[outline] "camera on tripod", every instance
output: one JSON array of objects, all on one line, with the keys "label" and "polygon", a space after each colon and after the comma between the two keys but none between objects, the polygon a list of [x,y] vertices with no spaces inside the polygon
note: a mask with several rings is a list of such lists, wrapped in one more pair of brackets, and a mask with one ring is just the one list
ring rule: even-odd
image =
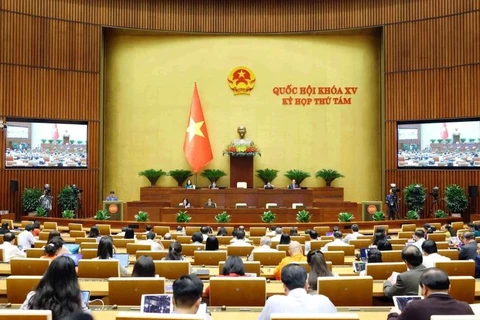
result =
[{"label": "camera on tripod", "polygon": [[74,183],[71,187],[73,191],[73,193],[77,196],[81,195],[80,194],[81,192],[82,194],[83,190],[78,188]]},{"label": "camera on tripod", "polygon": [[395,194],[396,194],[400,192],[400,191],[399,187],[398,189],[395,183],[391,183],[390,186],[390,190]]},{"label": "camera on tripod", "polygon": [[439,196],[439,188],[435,186],[429,194],[434,197],[435,200],[438,200]]}]

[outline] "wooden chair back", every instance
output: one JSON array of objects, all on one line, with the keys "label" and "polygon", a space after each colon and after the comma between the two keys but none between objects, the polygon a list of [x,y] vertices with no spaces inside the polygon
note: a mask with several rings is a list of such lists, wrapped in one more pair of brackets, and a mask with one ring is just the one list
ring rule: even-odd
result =
[{"label": "wooden chair back", "polygon": [[58,228],[57,222],[47,221],[43,223],[43,229],[53,230],[57,230]]},{"label": "wooden chair back", "polygon": [[9,303],[16,304],[20,304],[24,302],[27,295],[30,291],[34,291],[38,284],[43,277],[38,275],[36,276],[15,276],[13,275],[6,278],[6,283],[7,299]]},{"label": "wooden chair back", "polygon": [[393,272],[401,273],[407,271],[407,268],[404,262],[395,262],[387,263],[367,263],[366,268],[366,275],[371,276],[375,280],[385,280],[389,278]]},{"label": "wooden chair back", "polygon": [[166,279],[162,277],[133,277],[129,278],[121,277],[113,277],[108,279],[109,304],[140,306],[142,294],[165,294],[165,287]]},{"label": "wooden chair back", "polygon": [[392,246],[392,250],[402,250],[405,246],[405,244],[391,244]]},{"label": "wooden chair back", "polygon": [[475,278],[468,276],[449,276],[450,284],[451,285],[450,294],[451,297],[457,300],[464,301],[470,304],[474,303],[475,299]]},{"label": "wooden chair back", "polygon": [[82,259],[93,259],[97,257],[98,249],[92,249],[88,248],[90,249],[81,249]]},{"label": "wooden chair back", "polygon": [[81,259],[78,262],[78,278],[102,278],[119,277],[119,261],[117,260]]},{"label": "wooden chair back", "polygon": [[137,250],[135,254],[137,260],[140,256],[148,256],[152,257],[153,260],[160,260],[164,258],[168,253],[168,250],[155,251],[147,250]]},{"label": "wooden chair back", "polygon": [[50,263],[50,259],[30,258],[14,258],[10,260],[11,275],[43,275],[48,268]]},{"label": "wooden chair back", "polygon": [[470,276],[475,277],[475,260],[457,260],[455,261],[450,261],[436,262],[435,265],[438,268],[446,272],[450,276]]},{"label": "wooden chair back", "polygon": [[82,230],[71,230],[70,232],[69,230],[70,237],[75,238],[85,238],[86,236],[86,232]]},{"label": "wooden chair back", "polygon": [[[310,265],[305,261],[297,261],[293,263],[300,265],[306,270],[307,274],[310,273],[311,269]],[[328,266],[331,272],[332,264],[329,260],[327,263],[327,268]]]},{"label": "wooden chair back", "polygon": [[328,247],[328,251],[343,251],[345,254],[345,256],[354,256],[355,250],[355,246],[353,245],[346,245],[344,246],[330,246]]},{"label": "wooden chair back", "polygon": [[270,319],[273,320],[359,320],[360,318],[358,314],[345,312],[343,313],[338,312],[338,313],[303,314],[291,313],[272,313]]},{"label": "wooden chair back", "polygon": [[191,236],[177,236],[177,237],[176,241],[182,244],[190,244],[192,243]]},{"label": "wooden chair back", "polygon": [[183,244],[182,247],[182,254],[186,256],[193,257],[195,251],[201,251],[205,249],[205,245],[203,244]]},{"label": "wooden chair back", "polygon": [[3,262],[4,261],[3,248],[0,248],[0,262]]},{"label": "wooden chair back", "polygon": [[170,233],[170,227],[168,226],[154,226],[152,231],[158,235],[164,236],[166,233]]},{"label": "wooden chair back", "polygon": [[200,226],[189,226],[185,227],[185,229],[186,235],[191,237],[192,236],[194,232],[200,232]]},{"label": "wooden chair back", "polygon": [[215,251],[205,251],[201,250],[203,251],[195,251],[194,254],[194,261],[195,265],[204,265],[213,266],[217,265],[221,261],[225,261],[227,258],[227,251],[223,250]]},{"label": "wooden chair back", "polygon": [[232,237],[230,236],[217,236],[218,242],[219,240],[219,245],[221,246],[225,246],[229,245],[231,240],[232,240]]},{"label": "wooden chair back", "polygon": [[254,236],[257,237],[261,237],[266,235],[266,228],[262,227],[250,227],[249,229],[250,237]]},{"label": "wooden chair back", "polygon": [[385,230],[385,234],[388,234],[389,230],[389,225],[375,225],[373,230],[373,234],[377,233],[379,231],[377,231],[379,228],[383,228]]},{"label": "wooden chair back", "polygon": [[302,244],[305,244],[305,237],[304,235],[300,235],[298,236],[292,236],[290,237],[291,241],[296,241]]},{"label": "wooden chair back", "polygon": [[389,239],[387,240],[391,243],[389,244],[395,245],[393,244],[400,245],[404,246],[406,242],[407,243],[409,239],[405,238],[401,238],[397,239]]},{"label": "wooden chair back", "polygon": [[373,278],[370,276],[344,276],[340,277],[318,277],[318,293],[327,296],[335,306],[372,306]]},{"label": "wooden chair back", "polygon": [[44,247],[47,243],[47,241],[41,240],[37,240],[34,245],[34,248],[44,248]]},{"label": "wooden chair back", "polygon": [[151,245],[149,244],[128,243],[127,243],[126,246],[126,250],[128,254],[135,255],[138,250],[151,250]]},{"label": "wooden chair back", "polygon": [[414,232],[415,231],[400,231],[402,232],[398,232],[398,238],[401,239],[412,239]]},{"label": "wooden chair back", "polygon": [[42,248],[27,248],[26,251],[26,257],[29,258],[39,258],[45,255],[46,254],[44,249]]},{"label": "wooden chair back", "polygon": [[241,256],[239,257],[245,256],[245,257],[249,255],[251,255],[250,254],[254,248],[252,245],[248,246],[229,245],[228,247],[227,245],[227,252],[228,256]]},{"label": "wooden chair back", "polygon": [[325,260],[327,261],[331,261],[333,265],[344,265],[345,263],[344,261],[345,255],[343,251],[325,251],[327,252],[323,252]]},{"label": "wooden chair back", "polygon": [[[256,261],[245,261],[244,264],[246,273],[255,273],[257,276],[258,278],[261,274],[261,266],[260,262]],[[223,273],[223,269],[225,262],[226,261],[220,261],[218,264],[219,270],[219,274],[222,275]]]},{"label": "wooden chair back", "polygon": [[79,223],[70,223],[69,222],[68,227],[69,232],[74,231],[82,231],[83,229],[83,225]]},{"label": "wooden chair back", "polygon": [[386,250],[388,251],[381,251],[382,258],[382,262],[386,263],[389,262],[403,262],[401,255],[402,251],[403,250],[390,250],[392,251]]},{"label": "wooden chair back", "polygon": [[260,242],[262,237],[256,236],[252,236],[254,237],[249,237],[249,239],[253,245],[258,246],[260,245]]},{"label": "wooden chair back", "polygon": [[286,253],[283,251],[274,251],[264,252],[258,251],[260,252],[255,252],[253,257],[254,261],[259,261],[261,265],[266,266],[274,266],[278,265],[281,261],[282,259],[286,257]]},{"label": "wooden chair back", "polygon": [[446,239],[446,234],[442,232],[443,233],[438,232],[440,233],[434,233],[426,234],[427,237],[426,238],[430,240],[432,240],[436,242],[440,242],[440,241],[444,242]]},{"label": "wooden chair back", "polygon": [[310,249],[313,250],[319,250],[328,243],[332,241],[328,240],[318,240],[316,241],[311,241],[310,244]]},{"label": "wooden chair back", "polygon": [[314,227],[315,228],[313,229],[317,232],[319,236],[323,236],[327,234],[326,233],[330,231],[330,227],[328,226],[318,226]]},{"label": "wooden chair back", "polygon": [[320,236],[320,240],[328,240],[326,241],[330,242],[334,240],[334,237],[332,236]]},{"label": "wooden chair back", "polygon": [[167,279],[174,280],[178,278],[183,275],[190,274],[190,263],[187,261],[161,261],[155,260],[154,262],[155,266],[156,274]]},{"label": "wooden chair back", "polygon": [[166,314],[146,313],[127,311],[121,311],[116,314],[115,320],[139,320],[137,319],[148,320],[165,319],[172,320],[202,320],[204,319],[202,315],[190,314]]},{"label": "wooden chair back", "polygon": [[14,228],[14,224],[12,219],[1,219],[1,224],[3,225],[4,223],[8,223],[9,225],[9,230],[13,230]]},{"label": "wooden chair back", "polygon": [[414,232],[416,228],[416,224],[402,224],[401,231],[404,232],[408,232],[412,233]]},{"label": "wooden chair back", "polygon": [[441,228],[441,223],[437,222],[429,222],[430,226],[432,226],[436,228],[436,230],[440,230]]},{"label": "wooden chair back", "polygon": [[459,251],[457,250],[444,249],[440,249],[436,251],[438,254],[449,258],[452,260],[458,260],[459,256]]},{"label": "wooden chair back", "polygon": [[452,228],[456,231],[463,229],[464,223],[463,221],[455,221],[457,222],[452,222],[451,224]]},{"label": "wooden chair back", "polygon": [[135,239],[125,239],[123,238],[119,239],[115,239],[114,237],[113,242],[114,246],[117,248],[126,248],[126,245],[129,243],[135,243]]},{"label": "wooden chair back", "polygon": [[[138,233],[140,234],[135,234],[135,236],[137,239],[138,240],[146,240],[146,234],[142,233]],[[171,240],[166,240],[169,241]]]},{"label": "wooden chair back", "polygon": [[97,239],[95,238],[90,238],[87,237],[83,238],[75,238],[75,243],[80,244],[84,242],[90,242],[97,243]]},{"label": "wooden chair back", "polygon": [[109,224],[96,224],[96,228],[97,226],[99,230],[101,236],[107,236],[111,235],[111,225]]},{"label": "wooden chair back", "polygon": [[171,243],[175,241],[173,240],[160,240],[160,241],[162,244],[164,248],[168,249]]},{"label": "wooden chair back", "polygon": [[438,249],[448,249],[449,247],[449,242],[447,241],[438,241],[440,242],[436,242],[437,248]]},{"label": "wooden chair back", "polygon": [[49,236],[50,232],[43,232],[43,231],[39,233],[39,240],[46,241],[47,241]]},{"label": "wooden chair back", "polygon": [[94,242],[84,242],[80,244],[80,248],[81,250],[88,249],[96,249],[94,250],[98,249],[98,243]]},{"label": "wooden chair back", "polygon": [[[212,277],[210,280],[210,306],[254,306],[261,307],[265,305],[266,297],[266,278],[262,277],[251,278],[249,277]],[[237,298],[241,295],[242,299]]]},{"label": "wooden chair back", "polygon": [[353,239],[349,241],[349,244],[354,246],[355,249],[367,248],[371,245],[372,241],[372,238],[367,238],[369,239]]},{"label": "wooden chair back", "polygon": [[23,320],[51,320],[53,319],[51,310],[0,310],[0,319]]}]

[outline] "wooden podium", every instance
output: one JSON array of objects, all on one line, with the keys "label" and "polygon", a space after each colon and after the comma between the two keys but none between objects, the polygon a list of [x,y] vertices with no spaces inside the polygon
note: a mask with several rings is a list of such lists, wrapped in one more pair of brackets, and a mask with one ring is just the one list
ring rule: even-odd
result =
[{"label": "wooden podium", "polygon": [[254,167],[253,163],[254,159],[254,156],[230,156],[230,187],[235,188],[237,187],[237,182],[246,182],[248,188],[253,188],[254,171]]},{"label": "wooden podium", "polygon": [[123,219],[123,202],[121,201],[103,201],[103,209],[108,211],[106,212],[108,212],[110,216],[110,220],[117,220],[122,221]]}]

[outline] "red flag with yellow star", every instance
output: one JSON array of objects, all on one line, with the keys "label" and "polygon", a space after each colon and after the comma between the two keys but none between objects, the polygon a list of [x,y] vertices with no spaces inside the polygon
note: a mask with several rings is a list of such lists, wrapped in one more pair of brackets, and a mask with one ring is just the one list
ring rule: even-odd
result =
[{"label": "red flag with yellow star", "polygon": [[190,112],[183,149],[187,160],[192,168],[192,172],[196,173],[208,164],[213,158],[209,137],[205,120],[203,113],[199,95],[195,84]]}]

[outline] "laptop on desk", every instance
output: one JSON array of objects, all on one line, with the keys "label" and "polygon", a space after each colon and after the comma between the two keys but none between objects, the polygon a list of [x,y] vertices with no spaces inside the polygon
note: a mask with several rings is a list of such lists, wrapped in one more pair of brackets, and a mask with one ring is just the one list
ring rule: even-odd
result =
[{"label": "laptop on desk", "polygon": [[118,260],[120,265],[124,267],[125,268],[127,268],[129,264],[129,254],[127,253],[115,253],[114,255],[113,253],[113,258]]}]

